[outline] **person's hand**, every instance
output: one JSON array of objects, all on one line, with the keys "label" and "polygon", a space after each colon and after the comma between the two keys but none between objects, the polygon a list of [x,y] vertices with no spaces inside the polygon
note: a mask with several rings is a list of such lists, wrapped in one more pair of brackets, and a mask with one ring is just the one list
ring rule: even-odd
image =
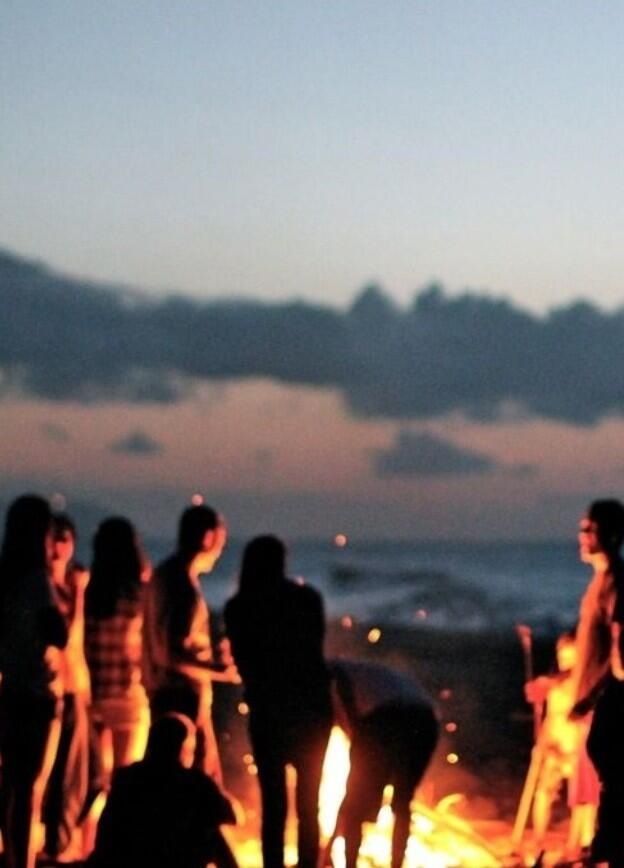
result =
[{"label": "person's hand", "polygon": [[228,683],[237,684],[241,684],[242,680],[235,664],[231,663],[232,664],[227,665],[223,673],[224,677],[224,681]]},{"label": "person's hand", "polygon": [[546,676],[541,676],[525,683],[524,690],[526,701],[532,704],[539,704],[545,701],[552,686],[551,679]]},{"label": "person's hand", "polygon": [[89,582],[90,574],[88,570],[84,568],[76,568],[74,575],[75,584],[77,592],[84,592]]}]

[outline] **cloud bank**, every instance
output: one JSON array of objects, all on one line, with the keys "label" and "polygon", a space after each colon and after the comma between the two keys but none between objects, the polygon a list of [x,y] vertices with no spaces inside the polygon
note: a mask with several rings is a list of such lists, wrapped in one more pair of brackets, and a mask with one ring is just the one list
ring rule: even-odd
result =
[{"label": "cloud bank", "polygon": [[304,302],[270,304],[257,301],[198,301],[178,296],[155,300],[124,289],[102,286],[62,277],[40,265],[0,252],[0,388],[3,394],[15,393],[61,401],[173,402],[187,396],[197,381],[231,381],[242,378],[266,377],[286,383],[339,389],[350,411],[357,416],[420,421],[458,412],[476,420],[497,420],[511,413],[581,425],[593,424],[608,415],[624,413],[624,311],[604,312],[585,301],[571,304],[539,317],[502,300],[470,293],[451,298],[436,286],[419,293],[408,309],[398,309],[378,288],[366,288],[347,312]]}]

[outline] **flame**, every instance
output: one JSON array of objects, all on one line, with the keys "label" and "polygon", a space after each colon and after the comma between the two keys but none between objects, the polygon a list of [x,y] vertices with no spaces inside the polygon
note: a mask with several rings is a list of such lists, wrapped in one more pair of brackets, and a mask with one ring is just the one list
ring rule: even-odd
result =
[{"label": "flame", "polygon": [[[404,868],[497,868],[501,862],[487,842],[480,838],[468,822],[451,813],[452,806],[461,800],[460,796],[452,795],[445,798],[433,809],[415,800],[412,804],[412,817],[411,832],[407,847]],[[344,796],[349,769],[349,739],[339,727],[333,727],[325,758],[319,797],[319,822],[322,840],[326,844],[331,837],[341,802]],[[391,806],[393,791],[392,786],[387,786],[384,791],[381,807],[375,823],[365,824],[360,856],[374,866],[386,866],[390,865],[393,818]],[[344,839],[336,838],[331,853],[334,868],[344,868]]]},{"label": "flame", "polygon": [[[403,868],[500,868],[502,863],[491,846],[479,836],[467,821],[452,813],[453,806],[463,798],[454,793],[440,801],[433,809],[416,800],[412,802],[411,832]],[[344,796],[349,769],[349,740],[343,730],[336,726],[332,729],[325,757],[319,795],[319,822],[322,846],[326,847],[333,833],[340,805]],[[369,868],[385,868],[390,865],[393,818],[391,806],[393,791],[392,786],[386,786],[381,806],[375,823],[364,824],[360,861],[364,860]],[[256,838],[234,844],[238,863],[246,868],[261,865],[260,846]],[[296,865],[295,825],[291,816],[286,832],[285,865]],[[345,868],[344,838],[336,838],[331,848],[331,858],[334,868]],[[293,769],[287,776],[291,805],[295,778]]]}]

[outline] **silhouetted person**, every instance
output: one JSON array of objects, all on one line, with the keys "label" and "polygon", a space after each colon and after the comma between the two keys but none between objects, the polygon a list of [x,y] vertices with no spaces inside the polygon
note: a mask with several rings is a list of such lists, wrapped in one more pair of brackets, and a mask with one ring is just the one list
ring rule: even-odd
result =
[{"label": "silhouetted person", "polygon": [[235,818],[230,803],[209,775],[192,767],[195,748],[195,728],[188,718],[175,714],[163,716],[152,725],[144,760],[116,771],[107,803],[98,826],[95,849],[88,862],[89,868],[204,868],[209,861],[221,868],[236,868],[236,862],[219,828],[220,824],[234,824]]},{"label": "silhouetted person", "polygon": [[146,691],[142,682],[143,607],[144,584],[151,572],[133,525],[124,517],[112,517],[103,521],[97,529],[93,542],[93,556],[90,581],[86,593],[86,626],[85,647],[91,680],[92,703],[91,708],[92,720],[99,736],[101,760],[105,774],[120,766],[127,765],[142,758],[145,748],[149,726],[149,709]]},{"label": "silhouetted person", "polygon": [[330,664],[335,687],[334,694],[337,720],[351,738],[350,768],[345,797],[340,809],[337,824],[337,834],[344,834],[346,851],[346,868],[355,868],[362,837],[362,822],[375,820],[380,809],[384,787],[390,784],[394,787],[392,806],[395,817],[392,844],[392,868],[398,868],[402,865],[409,836],[410,806],[414,791],[421,781],[437,744],[439,726],[431,699],[414,680],[385,666],[373,663],[336,660]]},{"label": "silhouetted person", "polygon": [[222,552],[227,536],[224,523],[216,511],[204,504],[186,508],[180,519],[176,552],[158,566],[147,590],[144,641],[144,676],[148,688],[153,718],[169,711],[179,712],[189,717],[197,727],[197,766],[220,782],[221,772],[218,750],[212,719],[212,680],[239,681],[234,667],[217,663],[214,658],[211,639],[209,610],[201,590],[200,576],[211,571]]},{"label": "silhouetted person", "polygon": [[595,710],[587,742],[588,753],[597,770],[601,785],[596,832],[592,845],[592,857],[597,862],[605,862],[614,868],[624,868],[624,672],[620,639],[621,626],[624,621],[624,565],[620,553],[624,537],[624,506],[617,500],[603,500],[592,503],[580,526],[579,542],[581,558],[593,567],[594,575],[583,602],[579,632],[583,629],[583,659],[585,664],[579,672],[578,699],[575,708],[576,716]]},{"label": "silhouetted person", "polygon": [[2,782],[2,829],[5,851],[5,861],[8,868],[34,868],[37,843],[36,838],[43,794],[58,745],[62,699],[61,662],[60,650],[67,643],[67,627],[59,608],[49,574],[52,543],[51,511],[47,502],[36,495],[25,495],[14,501],[8,510],[0,557],[0,663],[2,672],[1,719]]},{"label": "silhouetted person", "polygon": [[74,561],[76,530],[72,521],[65,513],[53,516],[53,539],[51,563],[51,579],[68,631],[68,641],[61,658],[61,670],[63,685],[63,706],[59,746],[45,796],[43,817],[46,827],[45,851],[47,855],[55,858],[59,856],[66,861],[79,858],[81,851],[78,828],[78,822],[86,801],[88,782],[89,733],[88,710],[90,691],[89,674],[84,654],[84,597],[89,573]]},{"label": "silhouetted person", "polygon": [[296,797],[299,864],[302,868],[314,868],[318,860],[319,835],[318,818],[318,793],[323,761],[331,726],[331,706],[328,673],[323,654],[325,625],[322,599],[315,589],[287,578],[285,572],[286,551],[282,542],[272,535],[254,538],[244,549],[238,593],[226,603],[224,615],[233,655],[242,678],[249,707],[249,729],[262,797],[262,847],[264,868],[281,868],[284,863],[284,831],[287,808],[285,769],[291,763],[297,771]]}]

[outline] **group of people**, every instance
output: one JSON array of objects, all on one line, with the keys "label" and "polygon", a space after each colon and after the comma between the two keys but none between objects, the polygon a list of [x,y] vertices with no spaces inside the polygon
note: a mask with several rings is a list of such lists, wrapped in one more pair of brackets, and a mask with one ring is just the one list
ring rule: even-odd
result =
[{"label": "group of people", "polygon": [[538,732],[532,765],[537,761],[532,794],[534,836],[539,849],[543,844],[553,801],[563,780],[567,780],[571,822],[567,848],[571,857],[587,844],[589,864],[624,868],[624,603],[624,562],[621,551],[624,540],[624,506],[618,500],[600,500],[592,503],[580,521],[578,537],[580,558],[592,568],[592,576],[581,602],[578,623],[574,631],[560,637],[557,644],[558,671],[554,675],[530,680],[526,686],[527,699],[540,709],[545,703],[545,713]]},{"label": "group of people", "polygon": [[[285,544],[275,536],[255,537],[244,549],[237,590],[224,609],[226,639],[213,649],[208,608],[199,578],[212,570],[226,543],[226,526],[220,514],[205,504],[189,506],[180,517],[176,551],[152,570],[133,525],[123,517],[106,518],[96,530],[89,572],[75,562],[76,529],[67,514],[54,514],[45,498],[24,494],[7,511],[0,556],[0,754],[1,758],[0,817],[5,865],[9,868],[33,868],[40,852],[52,863],[87,861],[92,868],[202,868],[210,861],[224,868],[234,868],[236,861],[219,827],[235,821],[232,806],[222,790],[223,779],[212,716],[212,683],[242,683],[249,710],[249,734],[260,785],[262,854],[265,868],[283,868],[287,802],[285,766],[295,767],[299,866],[317,868],[320,856],[318,796],[323,761],[332,723],[338,718],[352,740],[351,775],[338,823],[346,839],[347,868],[355,868],[364,820],[375,817],[385,784],[394,784],[393,868],[401,866],[409,833],[409,802],[435,748],[439,728],[430,698],[406,676],[369,663],[324,658],[325,617],[321,595],[311,587],[288,577]],[[106,802],[95,832],[96,805]]]}]

